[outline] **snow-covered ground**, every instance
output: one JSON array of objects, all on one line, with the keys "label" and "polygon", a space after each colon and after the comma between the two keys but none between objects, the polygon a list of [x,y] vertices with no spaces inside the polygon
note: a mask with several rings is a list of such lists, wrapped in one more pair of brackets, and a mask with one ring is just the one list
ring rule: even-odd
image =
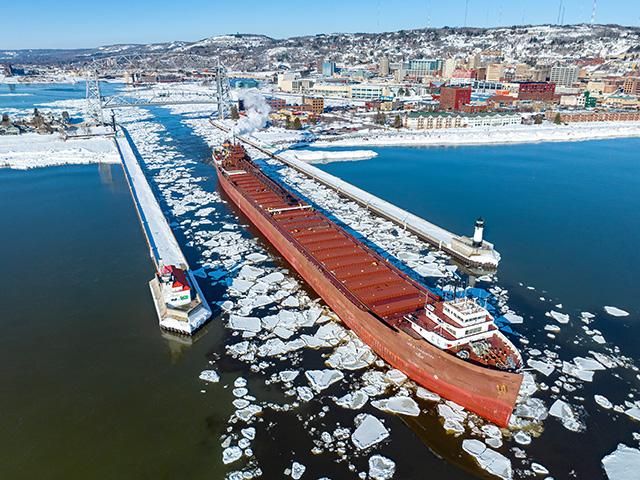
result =
[{"label": "snow-covered ground", "polygon": [[42,135],[31,133],[22,135],[0,136],[0,168],[26,169],[51,166],[105,163],[119,163],[119,157],[112,139],[104,137],[98,138],[76,139],[65,140],[56,134]]},{"label": "snow-covered ground", "polygon": [[421,131],[414,131],[403,129],[398,131],[362,130],[356,133],[335,137],[321,138],[313,144],[314,147],[355,146],[440,146],[552,142],[580,141],[598,139],[640,136],[640,122],[594,122],[592,123],[579,123],[567,125],[522,125],[500,128],[474,128]]}]

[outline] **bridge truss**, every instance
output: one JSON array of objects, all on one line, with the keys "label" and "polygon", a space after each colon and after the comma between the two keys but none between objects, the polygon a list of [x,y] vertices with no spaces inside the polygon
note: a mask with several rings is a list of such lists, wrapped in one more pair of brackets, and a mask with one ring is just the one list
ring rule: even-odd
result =
[{"label": "bridge truss", "polygon": [[[152,55],[133,54],[135,55],[118,55],[96,59],[86,66],[86,106],[88,115],[100,123],[104,123],[104,110],[132,107],[174,105],[198,105],[213,104],[217,105],[217,116],[221,119],[228,115],[230,106],[229,93],[229,83],[224,66],[215,58],[189,54],[174,54]],[[188,88],[162,88],[143,87],[135,91],[124,92],[109,96],[103,96],[100,87],[100,78],[107,76],[120,76],[129,75],[133,77],[149,72],[172,73],[184,73],[188,72],[204,74],[206,89],[192,90]]]}]

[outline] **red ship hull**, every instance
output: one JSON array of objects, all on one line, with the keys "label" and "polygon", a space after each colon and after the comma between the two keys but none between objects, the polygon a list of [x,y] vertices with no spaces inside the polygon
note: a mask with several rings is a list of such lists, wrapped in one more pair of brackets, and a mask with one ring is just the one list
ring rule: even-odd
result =
[{"label": "red ship hull", "polygon": [[334,282],[292,243],[261,210],[259,206],[247,199],[216,165],[218,180],[223,189],[230,198],[269,241],[340,318],[363,341],[388,363],[422,386],[456,403],[501,427],[507,426],[522,382],[522,375],[514,373],[490,369],[466,362],[424,341],[413,338],[405,332],[393,330],[376,318],[371,313],[360,308],[339,289]]}]

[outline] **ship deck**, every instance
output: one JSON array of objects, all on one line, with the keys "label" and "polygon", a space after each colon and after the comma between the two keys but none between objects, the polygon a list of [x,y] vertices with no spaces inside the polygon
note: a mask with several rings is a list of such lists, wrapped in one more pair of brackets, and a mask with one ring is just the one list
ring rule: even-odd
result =
[{"label": "ship deck", "polygon": [[227,178],[241,194],[256,206],[304,255],[311,260],[356,303],[392,326],[396,326],[403,315],[421,310],[429,296],[435,299],[432,293],[385,260],[372,249],[355,238],[341,227],[265,175],[259,168],[246,159],[237,159],[231,175],[226,173]]}]

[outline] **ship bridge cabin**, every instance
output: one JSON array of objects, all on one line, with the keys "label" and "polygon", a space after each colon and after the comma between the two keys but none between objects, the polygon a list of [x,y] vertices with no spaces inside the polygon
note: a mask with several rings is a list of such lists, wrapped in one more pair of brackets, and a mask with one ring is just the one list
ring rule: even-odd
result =
[{"label": "ship bridge cabin", "polygon": [[425,315],[414,316],[407,319],[414,331],[429,342],[442,349],[453,349],[477,341],[491,337],[497,329],[489,312],[473,299],[467,298],[462,298],[449,301],[427,301],[425,308]]}]

